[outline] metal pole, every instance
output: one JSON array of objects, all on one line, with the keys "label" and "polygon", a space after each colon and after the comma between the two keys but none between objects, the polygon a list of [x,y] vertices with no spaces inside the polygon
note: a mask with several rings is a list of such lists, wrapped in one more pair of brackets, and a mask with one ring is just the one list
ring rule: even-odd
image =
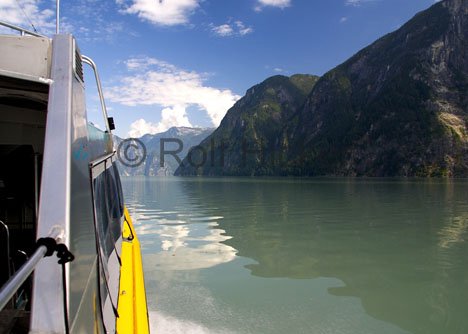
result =
[{"label": "metal pole", "polygon": [[96,83],[101,104],[101,107],[105,123],[106,129],[110,136],[112,136],[111,130],[110,130],[109,126],[107,110],[105,103],[104,97],[101,84],[100,79],[96,65],[92,59],[86,56],[82,55],[81,57],[84,63],[85,63],[91,66],[94,72],[95,76]]},{"label": "metal pole", "polygon": [[56,0],[56,34],[59,34],[60,15],[60,0]]},{"label": "metal pole", "polygon": [[[0,292],[0,311],[5,307],[8,302],[14,295],[24,282],[31,274],[33,272],[37,265],[46,254],[48,250],[45,245],[40,245],[34,253],[20,269],[1,287]],[[53,226],[49,234],[48,238],[54,239],[56,243],[60,243],[64,242],[64,231],[62,227],[58,226]]]},{"label": "metal pole", "polygon": [[3,287],[0,291],[0,311],[4,308],[8,302],[14,295],[24,282],[31,274],[34,270],[36,266],[45,255],[47,251],[46,247],[42,245],[35,252],[27,262],[15,273]]}]

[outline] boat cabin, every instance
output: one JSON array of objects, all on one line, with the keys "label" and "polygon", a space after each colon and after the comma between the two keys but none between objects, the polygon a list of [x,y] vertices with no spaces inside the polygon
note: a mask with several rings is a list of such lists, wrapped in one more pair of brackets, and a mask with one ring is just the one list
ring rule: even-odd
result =
[{"label": "boat cabin", "polygon": [[[6,24],[10,28],[18,30],[21,35],[0,35],[0,201],[0,280],[0,333],[111,333],[120,332],[145,333],[149,330],[139,244],[128,213],[125,208],[111,132],[114,121],[108,119],[96,66],[91,59],[81,54],[73,35],[58,34],[50,38]],[[100,98],[106,130],[98,130],[87,120],[83,64],[88,64],[94,72]]]}]

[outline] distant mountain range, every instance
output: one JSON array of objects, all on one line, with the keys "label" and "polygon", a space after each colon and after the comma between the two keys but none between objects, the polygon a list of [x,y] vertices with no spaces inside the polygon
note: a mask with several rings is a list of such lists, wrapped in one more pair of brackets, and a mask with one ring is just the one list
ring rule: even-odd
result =
[{"label": "distant mountain range", "polygon": [[253,87],[228,111],[219,128],[203,141],[200,147],[189,153],[175,175],[286,175],[309,176],[324,175],[359,176],[468,176],[468,0],[443,0],[417,15],[398,30],[381,38],[320,78],[306,75],[274,76]]},{"label": "distant mountain range", "polygon": [[[146,149],[146,156],[138,166],[132,166],[132,164],[125,164],[118,161],[119,170],[121,175],[126,176],[142,175],[151,176],[163,176],[172,175],[177,168],[180,162],[187,154],[190,148],[197,145],[215,130],[212,128],[173,127],[163,133],[153,134],[147,134],[139,138],[140,143],[144,145]],[[124,139],[115,135],[113,136],[116,149],[118,149]],[[161,144],[164,152],[167,152],[164,157],[164,163],[161,167]],[[124,147],[122,144],[119,151],[123,151]],[[175,151],[180,151],[171,155],[170,153]],[[174,155],[178,157],[180,161],[175,158]],[[123,158],[123,152],[120,152]],[[132,153],[130,149],[129,154]]]}]

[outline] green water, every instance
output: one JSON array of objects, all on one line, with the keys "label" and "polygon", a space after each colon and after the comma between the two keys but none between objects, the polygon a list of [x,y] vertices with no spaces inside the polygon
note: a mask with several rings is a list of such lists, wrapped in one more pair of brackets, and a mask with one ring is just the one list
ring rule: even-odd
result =
[{"label": "green water", "polygon": [[468,181],[315,179],[309,180],[233,178],[219,179],[195,178],[141,178],[122,179],[127,202],[141,240],[152,329],[164,334],[191,333],[346,333],[367,334],[404,333],[433,334],[468,333]]}]

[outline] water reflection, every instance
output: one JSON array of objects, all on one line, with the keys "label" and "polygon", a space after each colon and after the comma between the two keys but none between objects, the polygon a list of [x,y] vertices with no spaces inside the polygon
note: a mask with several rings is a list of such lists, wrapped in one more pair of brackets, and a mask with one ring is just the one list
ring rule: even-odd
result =
[{"label": "water reflection", "polygon": [[468,213],[459,216],[453,217],[448,218],[446,223],[444,227],[439,231],[439,246],[444,249],[448,249],[456,246],[461,243],[468,241],[467,237],[468,225]]},{"label": "water reflection", "polygon": [[420,181],[404,181],[400,182],[340,180],[334,181],[292,181],[237,179],[185,179],[182,184],[186,198],[197,207],[217,208],[224,217],[219,224],[232,238],[223,243],[238,250],[238,255],[253,259],[255,263],[246,266],[255,277],[307,279],[323,277],[334,277],[344,282],[343,286],[328,288],[329,293],[338,296],[353,296],[359,298],[367,313],[377,319],[392,323],[413,333],[468,333],[468,320],[464,315],[468,294],[468,244],[466,240],[468,227],[466,182]]},{"label": "water reflection", "polygon": [[208,268],[234,260],[237,251],[232,247],[222,243],[231,238],[223,234],[226,232],[218,227],[218,222],[224,217],[210,215],[209,211],[203,210],[198,206],[191,205],[190,200],[183,191],[180,183],[172,182],[169,178],[170,185],[164,182],[158,182],[157,188],[148,178],[133,178],[131,183],[123,181],[125,193],[129,195],[127,199],[127,206],[137,228],[141,241],[145,267],[151,270],[194,270]]}]

